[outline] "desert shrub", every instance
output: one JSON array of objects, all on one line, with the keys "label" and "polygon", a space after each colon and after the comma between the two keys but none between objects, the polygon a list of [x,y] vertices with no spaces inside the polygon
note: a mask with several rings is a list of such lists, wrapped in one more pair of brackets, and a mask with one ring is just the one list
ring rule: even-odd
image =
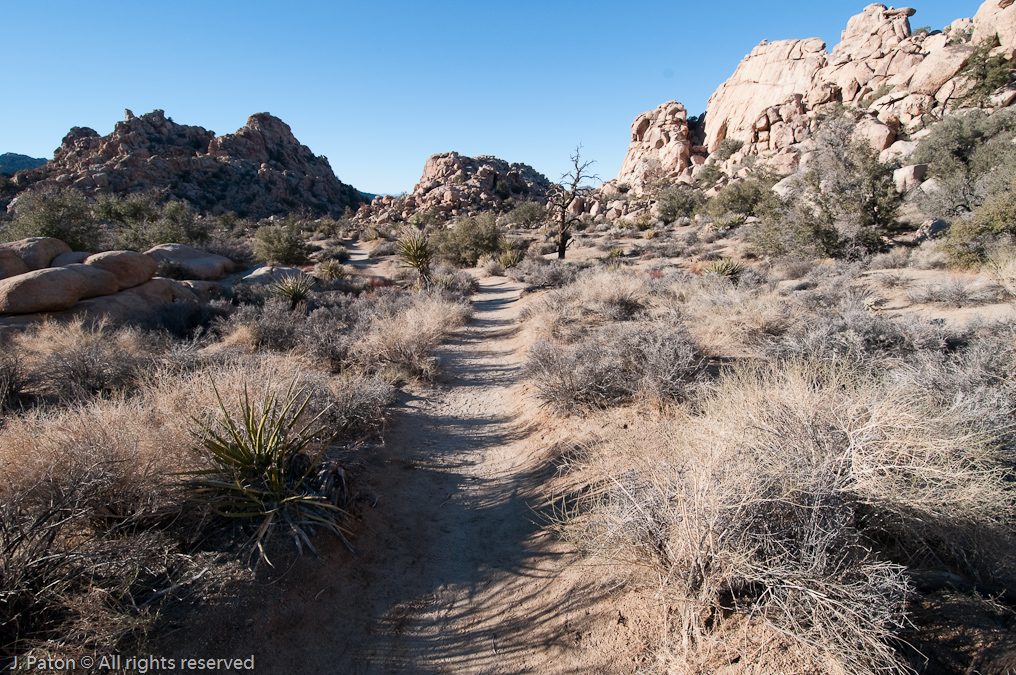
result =
[{"label": "desert shrub", "polygon": [[935,189],[923,192],[918,204],[921,208],[933,216],[947,219],[973,212],[995,190],[1008,190],[1016,167],[1016,151],[1011,142],[1016,133],[1016,113],[1007,110],[988,115],[978,109],[961,114],[951,115],[932,127],[931,133],[920,141],[913,157],[913,162],[929,164],[929,174],[938,181]]},{"label": "desert shrub", "polygon": [[331,246],[325,249],[324,252],[328,259],[341,263],[349,260],[349,253],[347,247],[340,245],[334,245],[336,246]]},{"label": "desert shrub", "polygon": [[893,269],[906,268],[910,263],[912,250],[905,248],[894,248],[886,252],[874,255],[870,258],[868,266],[871,270]]},{"label": "desert shrub", "polygon": [[742,181],[733,182],[721,188],[719,192],[705,204],[705,211],[715,219],[721,219],[728,223],[743,223],[745,219],[751,216],[760,217],[777,208],[779,204],[778,198],[771,189],[773,182],[767,179],[759,179],[754,178]]},{"label": "desert shrub", "polygon": [[701,192],[690,188],[671,187],[662,191],[658,198],[658,205],[660,217],[667,223],[673,222],[682,217],[689,217],[705,202]]},{"label": "desert shrub", "polygon": [[27,384],[26,374],[20,358],[15,352],[7,351],[7,347],[0,342],[0,346],[4,346],[4,352],[0,353],[0,415],[15,403]]},{"label": "desert shrub", "polygon": [[296,308],[299,303],[305,301],[308,297],[314,285],[313,277],[305,275],[297,275],[295,276],[288,276],[272,284],[271,289],[272,293],[277,297],[288,302],[291,310]]},{"label": "desert shrub", "polygon": [[527,358],[526,374],[534,383],[544,400],[566,410],[575,406],[600,407],[628,402],[635,398],[656,403],[683,399],[689,393],[700,370],[700,360],[687,332],[683,327],[644,322],[602,326],[569,347],[540,341],[533,345]]},{"label": "desert shrub", "polygon": [[1000,302],[1003,298],[1004,290],[996,284],[979,283],[957,275],[948,279],[932,284],[914,287],[907,291],[907,299],[914,304],[933,304],[946,307],[960,307]]},{"label": "desert shrub", "polygon": [[782,359],[843,360],[858,363],[872,362],[882,364],[889,360],[899,361],[921,352],[945,350],[948,338],[940,325],[915,317],[895,317],[873,313],[865,303],[865,295],[846,293],[834,306],[822,308],[776,339],[764,345],[763,352],[770,358]]},{"label": "desert shrub", "polygon": [[204,334],[211,329],[214,324],[228,316],[233,309],[221,301],[214,301],[210,303],[187,301],[177,301],[169,303],[163,303],[155,307],[154,316],[149,325],[153,329],[165,331],[175,338],[182,340],[191,340]]},{"label": "desert shrub", "polygon": [[325,260],[315,265],[313,272],[313,276],[318,279],[326,281],[334,281],[344,279],[347,275],[346,269],[338,260]]},{"label": "desert shrub", "polygon": [[856,257],[885,248],[884,239],[896,225],[896,217],[902,202],[893,179],[893,165],[881,163],[873,149],[866,143],[853,139],[853,123],[843,117],[830,117],[825,119],[817,138],[816,158],[808,171],[796,175],[791,197],[783,205],[761,214],[764,222],[751,237],[752,244],[759,253],[773,257],[786,256],[831,255]]},{"label": "desert shrub", "polygon": [[992,56],[990,52],[995,45],[990,41],[985,40],[975,47],[968,61],[958,75],[962,80],[962,85],[964,93],[957,103],[982,107],[988,104],[991,97],[1000,89],[1013,81],[1013,63],[1002,54]]},{"label": "desert shrub", "polygon": [[574,281],[578,273],[578,267],[559,261],[548,261],[542,258],[527,257],[516,266],[507,271],[508,276],[514,280],[524,284],[531,289],[538,288],[551,288],[563,286]]},{"label": "desert shrub", "polygon": [[299,232],[291,228],[275,225],[265,225],[257,229],[254,236],[254,254],[259,261],[270,264],[290,265],[303,264],[306,260],[307,251],[306,246]]},{"label": "desert shrub", "polygon": [[725,176],[718,163],[714,162],[707,162],[697,173],[695,180],[698,187],[706,189],[713,187],[722,180]]},{"label": "desert shrub", "polygon": [[488,276],[504,276],[505,272],[505,268],[494,258],[487,256],[486,259],[482,258],[477,262]]},{"label": "desert shrub", "polygon": [[434,269],[433,280],[434,287],[451,299],[468,304],[472,295],[477,292],[478,286],[475,278],[468,272],[453,268],[449,268],[442,265]]},{"label": "desert shrub", "polygon": [[354,442],[368,438],[377,438],[381,436],[386,419],[386,410],[395,400],[395,388],[377,376],[360,377],[356,376],[349,376],[307,385],[328,388],[320,397],[330,403],[323,411],[320,419],[322,424],[330,433],[347,442]]},{"label": "desert shrub", "polygon": [[740,151],[745,142],[731,138],[724,138],[717,146],[715,150],[711,153],[710,158],[717,162],[723,163],[730,158],[734,153]]},{"label": "desert shrub", "polygon": [[101,243],[100,232],[87,200],[80,191],[68,188],[52,194],[43,194],[30,191],[21,193],[17,198],[14,220],[2,226],[0,233],[8,241],[31,237],[53,237],[63,241],[74,250],[85,251],[96,251]]},{"label": "desert shrub", "polygon": [[479,257],[485,254],[494,254],[499,252],[502,235],[494,214],[489,211],[474,217],[461,218],[452,228],[441,231],[432,236],[437,255],[450,264],[471,267],[475,266]]},{"label": "desert shrub", "polygon": [[382,240],[370,249],[370,257],[375,258],[390,256],[395,255],[399,252],[397,242]]},{"label": "desert shrub", "polygon": [[685,647],[678,658],[693,660],[718,642],[747,658],[751,640],[728,632],[761,628],[790,641],[802,661],[856,673],[907,672],[894,642],[906,619],[906,601],[910,591],[903,564],[946,566],[958,561],[957,550],[973,551],[983,573],[989,573],[1012,534],[1007,521],[1016,506],[1016,494],[992,439],[948,406],[941,406],[903,386],[881,385],[840,366],[802,362],[777,366],[744,366],[725,374],[690,414],[681,411],[657,423],[644,423],[598,452],[590,487],[561,521],[561,531],[591,554],[621,564],[629,573],[630,583],[650,588],[676,614],[666,626]]},{"label": "desert shrub", "polygon": [[516,205],[503,217],[506,224],[528,229],[535,227],[545,220],[547,216],[547,212],[545,207],[537,202],[533,201],[522,201]]},{"label": "desert shrub", "polygon": [[303,316],[302,312],[292,310],[289,302],[283,299],[266,299],[261,305],[253,304],[242,304],[226,318],[215,323],[215,329],[228,342],[237,342],[275,351],[285,351],[296,347],[302,338]]},{"label": "desert shrub", "polygon": [[14,338],[14,343],[24,362],[32,382],[32,389],[43,396],[69,401],[96,395],[109,395],[132,390],[136,385],[148,353],[147,340],[138,330],[126,328],[114,329],[103,323],[91,324],[79,320],[66,324],[47,322]]},{"label": "desert shrub", "polygon": [[112,195],[99,197],[94,207],[94,213],[97,220],[111,224],[112,228],[110,246],[119,249],[143,251],[156,245],[168,243],[201,244],[209,238],[208,228],[203,220],[196,217],[192,209],[181,201],[169,201],[160,205],[158,194],[143,193],[125,196]]}]

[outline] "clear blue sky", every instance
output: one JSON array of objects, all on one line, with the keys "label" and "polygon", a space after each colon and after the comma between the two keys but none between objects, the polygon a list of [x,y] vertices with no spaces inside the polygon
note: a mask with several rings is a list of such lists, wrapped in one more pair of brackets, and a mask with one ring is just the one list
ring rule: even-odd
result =
[{"label": "clear blue sky", "polygon": [[[568,156],[577,143],[603,180],[616,175],[625,153],[634,116],[672,98],[684,103],[692,115],[703,112],[709,95],[733,72],[740,59],[763,39],[821,37],[831,50],[850,16],[863,10],[864,1],[794,0],[774,3],[709,0],[686,2],[537,0],[449,2],[260,2],[195,2],[0,0],[4,73],[0,112],[0,151],[49,158],[70,126],[87,126],[107,135],[127,107],[138,115],[160,107],[178,123],[202,126],[221,134],[236,131],[252,113],[267,111],[283,119],[313,152],[327,156],[338,178],[370,193],[411,191],[429,154],[454,150],[467,155],[487,154],[531,164],[554,180],[567,168]],[[972,17],[981,3],[975,0],[923,0],[911,26],[943,27],[957,17]]]}]

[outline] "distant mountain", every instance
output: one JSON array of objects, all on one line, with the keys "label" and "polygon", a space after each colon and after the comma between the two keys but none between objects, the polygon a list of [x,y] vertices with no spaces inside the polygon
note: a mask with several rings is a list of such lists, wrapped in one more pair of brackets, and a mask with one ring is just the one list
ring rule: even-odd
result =
[{"label": "distant mountain", "polygon": [[0,156],[0,173],[11,174],[21,170],[36,168],[45,164],[48,160],[39,158],[33,158],[25,155],[13,153],[5,153]]},{"label": "distant mountain", "polygon": [[125,110],[126,119],[116,124],[112,133],[103,137],[90,128],[72,128],[46,165],[19,175],[13,182],[22,189],[43,192],[73,186],[89,195],[157,192],[166,199],[185,200],[200,211],[215,214],[232,211],[243,217],[259,218],[299,211],[322,215],[341,215],[348,206],[355,210],[370,198],[338,180],[325,157],[316,156],[293,136],[290,126],[268,113],[253,114],[236,133],[216,137],[213,132],[200,127],[176,124],[160,110],[139,116]]}]

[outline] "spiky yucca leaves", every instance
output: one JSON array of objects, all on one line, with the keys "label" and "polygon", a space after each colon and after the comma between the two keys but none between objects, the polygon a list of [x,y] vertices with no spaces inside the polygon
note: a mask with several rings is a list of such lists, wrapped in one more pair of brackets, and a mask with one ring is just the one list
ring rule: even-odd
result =
[{"label": "spiky yucca leaves", "polygon": [[[260,519],[251,540],[261,559],[268,561],[265,545],[279,521],[288,528],[301,555],[304,545],[317,554],[308,536],[316,525],[336,533],[350,549],[338,519],[346,513],[327,499],[324,491],[313,484],[327,441],[325,428],[316,425],[324,412],[301,425],[300,420],[312,396],[296,390],[295,379],[283,397],[279,397],[268,387],[260,405],[252,404],[245,384],[241,398],[239,419],[234,419],[212,382],[221,415],[215,429],[192,417],[196,427],[193,433],[212,468],[191,472],[196,477],[189,482],[197,500],[222,517],[251,520]],[[313,456],[303,452],[316,444],[320,446]]]},{"label": "spiky yucca leaves", "polygon": [[274,294],[278,297],[290,301],[290,309],[294,309],[301,301],[305,300],[312,288],[314,281],[312,277],[301,275],[287,277],[273,284],[272,289]]},{"label": "spiky yucca leaves", "polygon": [[412,233],[404,236],[396,243],[404,267],[416,269],[420,276],[421,282],[429,284],[431,280],[431,266],[433,254],[428,237],[422,233]]},{"label": "spiky yucca leaves", "polygon": [[702,270],[708,274],[713,274],[727,278],[735,283],[744,272],[746,268],[743,263],[727,258],[722,258],[709,264]]}]

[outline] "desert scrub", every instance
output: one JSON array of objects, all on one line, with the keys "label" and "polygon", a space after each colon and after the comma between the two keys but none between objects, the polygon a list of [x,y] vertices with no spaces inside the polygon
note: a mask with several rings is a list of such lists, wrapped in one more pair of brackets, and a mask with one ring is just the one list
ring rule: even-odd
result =
[{"label": "desert scrub", "polygon": [[579,269],[573,265],[558,261],[548,261],[540,257],[528,257],[507,271],[507,275],[514,280],[524,284],[530,289],[559,287],[567,284],[574,280],[578,273]]},{"label": "desert scrub", "polygon": [[676,645],[669,658],[691,665],[721,644],[744,658],[759,639],[788,639],[803,664],[831,664],[853,673],[907,672],[894,638],[906,621],[906,600],[910,592],[905,565],[943,566],[966,572],[971,561],[984,574],[993,575],[992,566],[1013,567],[1001,552],[1012,539],[1009,519],[1016,508],[1016,492],[1006,477],[1008,466],[995,440],[955,412],[905,385],[874,381],[841,365],[803,361],[779,366],[743,366],[728,372],[692,407],[608,441],[594,453],[587,478],[591,487],[563,512],[558,530],[589,554],[616,563],[632,584],[658,592],[669,608],[665,640]]},{"label": "desert scrub", "polygon": [[907,299],[914,304],[932,304],[940,306],[960,308],[965,306],[989,304],[1003,301],[1005,294],[1004,288],[994,283],[977,282],[955,274],[950,278],[936,283],[912,288],[907,291]]},{"label": "desert scrub", "polygon": [[303,264],[307,258],[307,248],[300,233],[288,227],[273,225],[265,225],[257,229],[254,238],[254,254],[257,260],[268,264],[291,265]]},{"label": "desert scrub", "polygon": [[525,372],[535,385],[544,401],[564,410],[580,407],[593,408],[623,404],[635,400],[657,406],[686,398],[691,391],[702,368],[702,362],[684,327],[652,323],[631,322],[600,327],[570,346],[541,341],[534,344],[528,355]]}]

